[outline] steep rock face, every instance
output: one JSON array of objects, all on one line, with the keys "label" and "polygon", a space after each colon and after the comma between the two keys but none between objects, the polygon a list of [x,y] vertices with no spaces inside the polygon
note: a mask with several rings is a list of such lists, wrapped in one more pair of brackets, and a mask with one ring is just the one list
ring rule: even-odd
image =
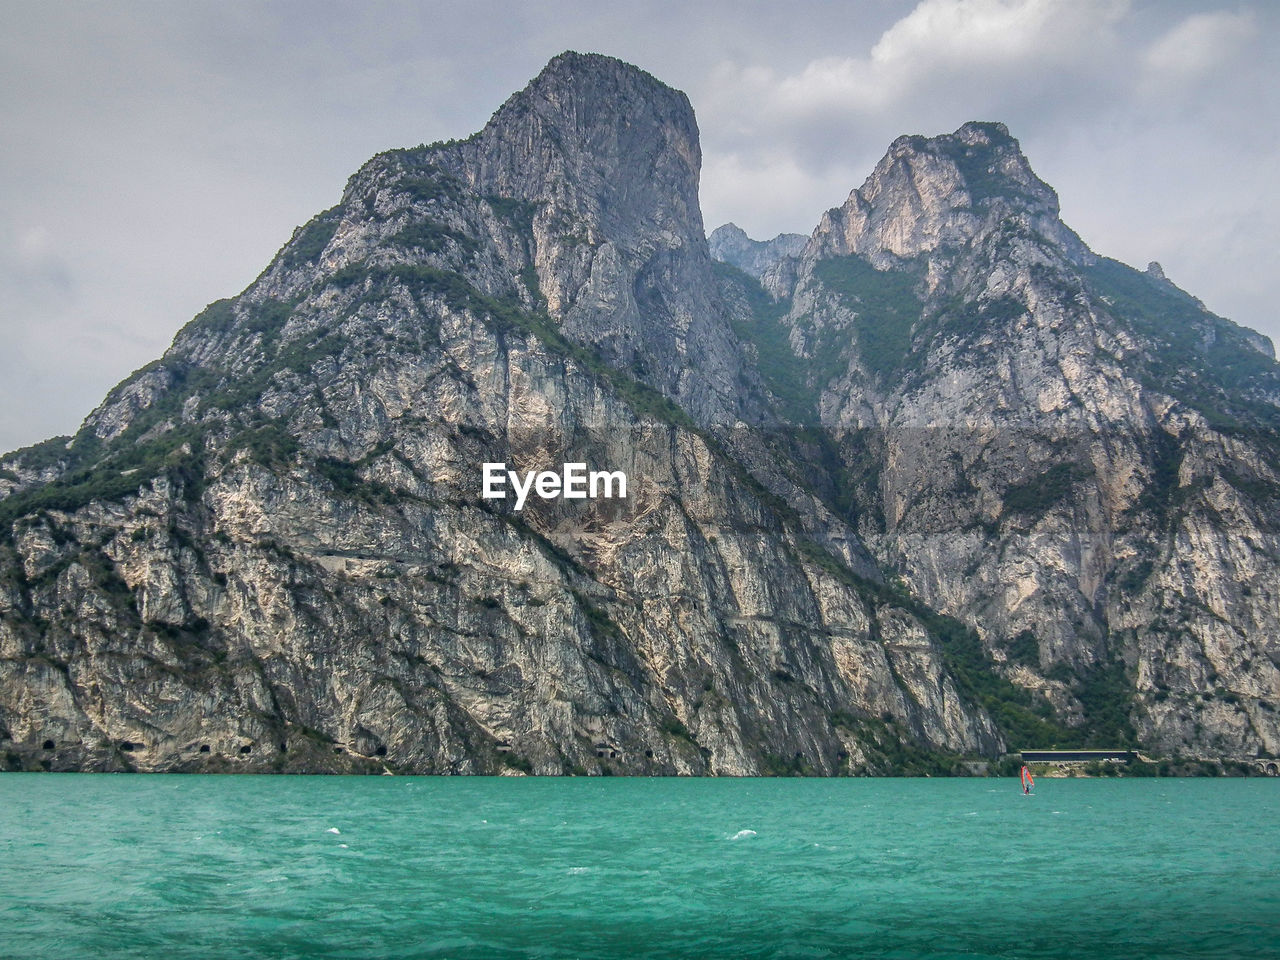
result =
[{"label": "steep rock face", "polygon": [[676,399],[702,423],[735,421],[741,404],[735,344],[715,295],[698,198],[701,155],[696,122],[688,98],[643,72],[603,57],[566,54],[556,57],[527,89],[509,99],[480,134],[446,153],[446,165],[456,169],[470,187],[485,196],[509,197],[532,206],[532,262],[549,312],[566,336],[593,347],[611,365],[638,370],[641,379]]},{"label": "steep rock face", "polygon": [[862,188],[824,217],[797,263],[764,279],[783,293],[790,344],[805,366],[821,423],[838,438],[851,473],[873,460],[860,485],[861,529],[879,558],[931,604],[976,626],[1003,676],[1050,699],[1063,723],[1092,725],[1096,735],[1137,740],[1156,751],[1239,756],[1276,752],[1280,608],[1275,590],[1277,463],[1274,439],[1280,385],[1266,339],[1212,315],[1158,272],[1144,274],[1093,255],[1059,219],[1056,197],[1035,175],[1002,125],[968,124],[949,137],[899,139]]},{"label": "steep rock face", "polygon": [[896,139],[862,188],[853,191],[843,206],[825,214],[812,236],[810,255],[829,257],[855,254],[868,257],[879,266],[887,265],[889,256],[903,260],[960,246],[1000,224],[1016,223],[1032,234],[1055,243],[1072,261],[1081,262],[1090,256],[1081,241],[1058,219],[1059,205],[1055,191],[1037,177],[1003,123],[967,123],[950,135],[932,138],[906,136]]},{"label": "steep rock face", "polygon": [[[259,279],[239,297],[213,304],[179,333],[167,354],[114,389],[69,445],[56,440],[5,460],[22,481],[0,505],[0,733],[9,763],[60,769],[219,769],[698,773],[876,771],[942,754],[992,755],[1004,746],[994,722],[952,678],[947,643],[970,643],[967,632],[882,583],[859,538],[810,490],[785,476],[764,435],[721,427],[767,400],[734,330],[744,306],[721,300],[696,205],[697,133],[685,98],[617,60],[563,55],[471,140],[379,155],[351,179],[340,203],[299,230]],[[628,474],[626,499],[529,502],[481,500],[481,463],[502,461],[521,471],[575,462]]]}]

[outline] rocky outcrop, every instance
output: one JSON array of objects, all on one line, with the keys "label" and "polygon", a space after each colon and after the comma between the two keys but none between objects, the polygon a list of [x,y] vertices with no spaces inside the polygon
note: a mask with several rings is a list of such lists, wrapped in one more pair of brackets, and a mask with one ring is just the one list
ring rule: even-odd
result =
[{"label": "rocky outcrop", "polygon": [[[609,57],[563,54],[471,139],[379,154],[352,177],[339,204],[299,229],[255,283],[187,324],[164,356],[115,388],[77,433],[0,459],[0,745],[11,768],[81,769],[703,774],[943,772],[1012,747],[1122,740],[1173,753],[1225,756],[1276,749],[1275,438],[1276,371],[1255,340],[1164,280],[1094,256],[1057,217],[1057,202],[1001,125],[972,123],[948,138],[901,138],[866,183],[803,244],[753,273],[713,262],[697,206],[698,130],[685,96]],[[627,475],[627,497],[484,499],[482,464],[551,471],[571,462]]]},{"label": "rocky outcrop", "polygon": [[784,258],[797,256],[804,248],[809,238],[800,234],[782,233],[767,241],[752,240],[737,224],[729,223],[719,227],[711,233],[708,239],[711,256],[714,260],[729,264],[758,279],[777,265]]}]

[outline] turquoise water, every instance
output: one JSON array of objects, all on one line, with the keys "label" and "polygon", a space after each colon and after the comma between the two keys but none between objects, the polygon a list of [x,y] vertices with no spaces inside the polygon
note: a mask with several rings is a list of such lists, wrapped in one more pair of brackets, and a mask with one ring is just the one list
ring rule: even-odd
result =
[{"label": "turquoise water", "polygon": [[1023,798],[1012,780],[774,780],[388,778],[139,776],[0,774],[0,955],[9,958],[193,958],[1036,957],[1280,957],[1280,780],[1040,780],[1035,797]]}]

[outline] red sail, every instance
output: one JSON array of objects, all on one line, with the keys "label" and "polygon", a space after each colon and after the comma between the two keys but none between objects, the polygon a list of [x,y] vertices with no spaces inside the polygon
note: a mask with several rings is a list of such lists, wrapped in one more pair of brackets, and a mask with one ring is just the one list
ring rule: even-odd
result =
[{"label": "red sail", "polygon": [[1034,781],[1027,767],[1023,766],[1021,770],[1021,778],[1024,790],[1028,790],[1034,787]]}]

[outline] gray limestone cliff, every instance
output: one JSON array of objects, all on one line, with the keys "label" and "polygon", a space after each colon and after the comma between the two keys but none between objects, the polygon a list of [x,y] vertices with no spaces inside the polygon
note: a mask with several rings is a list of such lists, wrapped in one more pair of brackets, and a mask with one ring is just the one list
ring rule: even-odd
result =
[{"label": "gray limestone cliff", "polygon": [[737,224],[729,223],[719,227],[709,235],[708,240],[711,255],[714,260],[730,264],[758,279],[785,258],[797,256],[805,247],[809,238],[799,234],[782,233],[767,241],[752,240]]},{"label": "gray limestone cliff", "polygon": [[1280,383],[1269,340],[1212,314],[1153,268],[1144,274],[1094,254],[1058,218],[1057,196],[1034,173],[1003,125],[973,123],[946,137],[900,137],[863,187],[822,219],[797,263],[764,279],[783,295],[781,325],[804,369],[819,421],[840,451],[861,509],[857,526],[876,557],[930,605],[976,627],[1001,677],[1054,705],[1056,719],[1166,754],[1249,756],[1280,751],[1276,573],[1278,477],[1275,445]]},{"label": "gray limestone cliff", "polygon": [[[299,229],[253,285],[192,319],[164,355],[117,386],[77,432],[0,458],[0,748],[13,769],[719,774],[941,772],[1021,746],[1122,741],[1176,754],[1232,757],[1277,749],[1276,370],[1257,340],[1162,279],[1095,256],[1057,217],[1057,202],[1000,125],[970,124],[948,138],[900,138],[866,184],[804,240],[737,267],[713,261],[698,207],[698,128],[686,98],[638,69],[602,56],[560,55],[472,138],[379,154],[352,176],[338,204]],[[626,499],[483,500],[481,464],[501,462],[521,471],[577,462],[628,474]]]}]

